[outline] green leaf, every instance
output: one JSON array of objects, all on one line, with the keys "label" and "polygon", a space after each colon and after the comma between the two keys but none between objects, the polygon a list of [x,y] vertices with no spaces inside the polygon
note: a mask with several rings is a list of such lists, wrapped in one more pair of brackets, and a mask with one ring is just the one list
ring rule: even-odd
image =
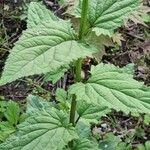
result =
[{"label": "green leaf", "polygon": [[149,114],[145,114],[144,117],[144,124],[149,125],[150,125],[150,115]]},{"label": "green leaf", "polygon": [[73,150],[101,150],[99,149],[98,148],[98,144],[91,141],[87,139],[83,138],[78,140],[77,140],[74,147],[73,146]]},{"label": "green leaf", "polygon": [[146,149],[147,150],[149,150],[150,148],[150,141],[146,141],[145,145]]},{"label": "green leaf", "polygon": [[110,111],[107,107],[94,104],[88,103],[86,101],[82,100],[83,101],[78,101],[77,106],[77,112],[79,116],[85,119],[90,122],[97,122],[97,120],[98,120],[103,116]]},{"label": "green leaf", "polygon": [[[111,36],[116,28],[120,27],[123,23],[123,20],[130,15],[136,9],[139,4],[139,0],[104,0],[92,0],[91,2],[90,0],[89,11],[89,20],[90,24],[93,28],[93,32],[94,30],[98,36],[99,35],[102,34]],[[91,18],[93,19],[90,19]]]},{"label": "green leaf", "polygon": [[6,62],[0,83],[0,85],[2,85],[13,81],[19,78],[36,74],[44,74],[48,72],[56,72],[56,70],[65,65],[70,63],[72,61],[77,59],[81,57],[91,56],[95,52],[95,48],[92,48],[88,46],[75,41],[75,36],[74,32],[71,27],[71,25],[69,22],[61,21],[49,21],[51,22],[46,22],[42,23],[34,28],[29,29],[24,32],[22,36],[16,44],[14,48],[12,50]]},{"label": "green leaf", "polygon": [[42,98],[38,96],[30,95],[27,97],[27,113],[32,114],[33,112],[40,111],[44,109],[49,109],[53,106],[52,105],[51,103],[46,101]]},{"label": "green leaf", "polygon": [[15,132],[16,129],[8,122],[1,122],[0,125],[0,141],[4,141],[7,137],[8,139],[8,136],[14,132]]},{"label": "green leaf", "polygon": [[[89,0],[89,6],[88,17],[88,21],[90,25],[90,28],[92,28],[92,30],[96,32],[97,35],[102,35],[100,34],[112,36],[113,33],[115,29],[119,27],[123,24],[123,20],[129,16],[132,12],[138,8],[140,0]],[[81,16],[81,0],[78,0],[78,6],[72,14],[73,14],[77,17]],[[76,2],[75,5],[77,4]]]},{"label": "green leaf", "polygon": [[149,150],[150,148],[150,141],[146,141],[145,145],[139,144],[136,149],[137,150]]},{"label": "green leaf", "polygon": [[58,88],[57,89],[55,95],[56,93],[56,100],[59,102],[58,105],[60,109],[65,111],[68,112],[70,111],[71,103],[70,99],[71,101],[71,97],[68,96],[66,91],[64,89]]},{"label": "green leaf", "polygon": [[59,5],[64,5],[65,4],[65,0],[58,0]]},{"label": "green leaf", "polygon": [[131,142],[130,144],[128,144],[124,142],[120,142],[115,150],[131,150],[132,148]]},{"label": "green leaf", "polygon": [[80,138],[87,138],[87,139],[91,137],[92,136],[91,131],[91,125],[82,119],[80,119],[80,120],[76,125],[76,130]]},{"label": "green leaf", "polygon": [[9,101],[8,104],[6,111],[5,110],[4,115],[9,122],[13,125],[17,125],[18,121],[19,121],[20,113],[20,109],[18,104],[12,101]]},{"label": "green leaf", "polygon": [[0,122],[4,116],[4,111],[5,113],[8,103],[9,102],[4,101],[0,101]]},{"label": "green leaf", "polygon": [[146,150],[144,145],[141,144],[137,146],[139,147],[136,148],[136,150]]},{"label": "green leaf", "polygon": [[56,94],[56,100],[60,102],[65,102],[67,99],[67,93],[64,89],[58,88],[57,87]]},{"label": "green leaf", "polygon": [[68,142],[74,139],[78,138],[78,137],[73,126],[69,124],[68,123],[68,116],[67,116],[62,112],[53,108],[50,109],[52,110],[47,110],[39,111],[38,114],[34,115],[30,117],[24,122],[18,126],[18,133],[14,136],[9,139],[5,142],[0,145],[0,149],[5,150],[34,150],[42,150],[40,149],[47,150],[60,150],[64,148],[64,146],[68,144]]},{"label": "green leaf", "polygon": [[19,120],[19,124],[25,121],[25,119],[30,115],[26,113],[22,113],[20,116]]},{"label": "green leaf", "polygon": [[100,142],[99,147],[100,149],[105,150],[116,150],[118,146],[118,144],[119,144],[121,140],[117,137],[110,133],[111,134],[107,134],[104,140]]},{"label": "green leaf", "polygon": [[67,72],[68,68],[69,70],[69,66],[64,66],[62,67],[57,70],[55,71],[57,72],[48,72],[44,77],[44,81],[52,81],[53,85],[54,84],[63,76],[64,76],[64,73]]},{"label": "green leaf", "polygon": [[28,19],[27,24],[28,28],[32,28],[35,27],[40,24],[44,21],[55,21],[59,20],[50,10],[46,9],[47,8],[43,5],[39,3],[35,2],[31,2],[28,9]]},{"label": "green leaf", "polygon": [[149,23],[150,21],[150,15],[149,14],[146,14],[142,15],[142,18],[144,22]]},{"label": "green leaf", "polygon": [[92,74],[96,75],[98,72],[98,74],[101,73],[111,72],[109,71],[114,72],[123,73],[131,75],[133,75],[134,71],[134,64],[129,64],[126,66],[122,68],[117,67],[113,65],[105,64],[102,63],[96,66],[92,66],[91,69],[91,74],[94,75]]},{"label": "green leaf", "polygon": [[135,80],[134,80],[132,75],[124,72],[124,69],[120,69],[120,70],[112,65],[106,64],[107,65],[101,64],[92,67],[91,72],[91,76],[87,82],[88,83],[82,84],[84,83],[78,83],[71,86],[70,90],[70,94],[76,94],[78,102],[79,101],[85,101],[88,103],[104,106],[115,109],[119,111],[123,111],[126,113],[133,112],[150,113],[150,88],[147,87],[143,85],[144,84]]}]

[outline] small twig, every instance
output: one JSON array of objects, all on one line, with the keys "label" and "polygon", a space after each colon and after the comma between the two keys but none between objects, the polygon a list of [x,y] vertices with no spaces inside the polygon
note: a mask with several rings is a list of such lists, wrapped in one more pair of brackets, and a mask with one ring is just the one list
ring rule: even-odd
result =
[{"label": "small twig", "polygon": [[140,40],[145,40],[141,37],[130,33],[126,33],[129,35]]}]

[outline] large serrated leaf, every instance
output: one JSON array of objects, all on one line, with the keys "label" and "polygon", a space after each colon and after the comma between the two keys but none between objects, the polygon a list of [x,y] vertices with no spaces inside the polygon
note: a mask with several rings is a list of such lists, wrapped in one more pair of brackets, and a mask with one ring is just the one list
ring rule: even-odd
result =
[{"label": "large serrated leaf", "polygon": [[77,96],[77,100],[81,100],[80,101],[84,100],[88,102],[89,103],[96,104],[102,106],[106,106],[114,109],[123,111],[127,113],[129,112],[133,112],[150,113],[150,88],[147,87],[143,85],[144,84],[135,80],[134,80],[132,75],[124,72],[125,69],[119,71],[117,67],[116,68],[112,65],[105,65],[101,64],[95,67],[93,66],[91,70],[91,76],[87,82],[88,83],[82,84],[84,83],[78,83],[72,86],[70,90],[70,93],[78,95]]},{"label": "large serrated leaf", "polygon": [[131,12],[135,10],[139,4],[139,0],[92,0],[91,2],[90,0],[89,11],[89,21],[91,25],[92,26],[94,31],[96,31],[97,35],[104,34],[109,35],[110,35],[110,37],[114,30],[115,29],[121,26],[123,22],[123,20],[131,14]]},{"label": "large serrated leaf", "polygon": [[64,146],[68,144],[68,142],[74,139],[78,138],[78,137],[75,131],[74,127],[71,126],[68,122],[67,116],[62,112],[53,108],[54,109],[40,111],[38,112],[38,116],[37,114],[30,117],[23,123],[19,125],[18,129],[18,133],[14,136],[10,138],[5,142],[0,145],[0,149],[3,150],[42,150],[60,150],[64,148]]},{"label": "large serrated leaf", "polygon": [[0,85],[2,85],[15,80],[22,77],[36,74],[40,74],[50,72],[56,72],[56,70],[65,65],[70,63],[72,61],[77,59],[81,57],[89,56],[93,53],[93,49],[90,48],[76,41],[75,38],[74,32],[71,27],[71,25],[69,22],[61,21],[52,21],[48,22],[44,22],[34,28],[29,29],[24,32],[22,36],[19,40],[15,45],[10,54],[8,59],[7,59],[1,81],[0,80]]},{"label": "large serrated leaf", "polygon": [[[123,20],[127,17],[139,6],[140,2],[140,0],[89,0],[88,20],[88,21],[90,25],[90,28],[92,28],[92,30],[96,32],[97,35],[101,35],[100,34],[112,36],[114,29],[118,28],[119,27],[123,24]],[[75,15],[76,17],[80,17],[81,15],[81,0],[78,0],[78,6],[73,13],[72,11],[71,14]],[[77,1],[75,4],[76,7],[77,3]]]},{"label": "large serrated leaf", "polygon": [[59,20],[50,10],[46,9],[47,8],[43,5],[39,3],[33,2],[31,2],[28,9],[28,16],[27,27],[30,28],[36,27],[36,25],[38,25],[44,21],[48,21],[46,20],[50,21],[53,20],[51,21],[55,21]]}]

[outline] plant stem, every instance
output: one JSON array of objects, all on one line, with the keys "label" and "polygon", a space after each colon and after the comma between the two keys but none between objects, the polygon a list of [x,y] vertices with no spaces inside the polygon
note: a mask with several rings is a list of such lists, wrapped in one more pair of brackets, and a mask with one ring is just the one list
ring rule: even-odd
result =
[{"label": "plant stem", "polygon": [[87,24],[87,20],[88,6],[88,0],[83,0],[82,5],[82,10],[80,23],[79,36],[79,40],[83,40],[82,39],[84,36],[86,29]]},{"label": "plant stem", "polygon": [[[84,36],[86,27],[87,19],[88,4],[88,0],[83,0],[82,5],[82,11],[80,24],[79,35],[79,40],[82,40]],[[82,58],[80,58],[76,61],[75,66],[75,82],[80,82],[81,80],[82,63]],[[77,101],[76,103],[76,97],[77,96],[73,95],[71,104],[70,117],[70,124],[71,122],[74,127],[76,123],[75,124],[75,119],[76,105]],[[73,141],[69,142],[69,147],[72,148],[73,146]]]},{"label": "plant stem", "polygon": [[80,57],[76,62],[75,67],[76,71],[75,69],[75,82],[80,82],[81,81],[81,77],[82,65],[82,59]]},{"label": "plant stem", "polygon": [[70,117],[70,124],[71,122],[74,127],[75,125],[75,118],[76,104],[76,97],[77,96],[73,95],[71,104]]},{"label": "plant stem", "polygon": [[[82,38],[83,38],[86,25],[87,21],[87,17],[88,5],[88,0],[83,0],[82,5],[82,12],[80,26],[79,35],[79,39],[82,40]],[[75,66],[75,82],[80,82],[81,80],[81,76],[82,64],[82,60],[81,58],[77,60]],[[72,123],[75,127],[75,118],[76,102],[76,97],[77,96],[73,95],[71,106],[70,115],[70,123]]]},{"label": "plant stem", "polygon": [[[81,81],[81,77],[82,63],[82,59],[79,59],[76,61],[75,70],[76,68],[75,73],[75,82],[80,82]],[[77,96],[73,95],[71,104],[70,117],[70,123],[74,124],[72,125],[75,126],[75,118],[76,104],[76,97]]]}]

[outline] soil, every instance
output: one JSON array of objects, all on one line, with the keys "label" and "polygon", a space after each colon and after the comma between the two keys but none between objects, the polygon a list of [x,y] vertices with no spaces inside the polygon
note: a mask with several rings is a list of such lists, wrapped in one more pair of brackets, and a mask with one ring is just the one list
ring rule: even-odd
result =
[{"label": "soil", "polygon": [[133,117],[133,115],[126,115],[121,112],[112,111],[111,113],[106,115],[106,116],[101,118],[100,124],[93,125],[92,129],[92,133],[95,134],[95,133],[100,135],[100,139],[98,140],[104,139],[105,137],[108,133],[112,133],[117,137],[118,137],[124,142],[128,144],[131,144],[133,148],[136,148],[138,144],[143,144],[147,141],[150,140],[150,126],[146,125],[143,124],[144,120],[144,115]]}]

